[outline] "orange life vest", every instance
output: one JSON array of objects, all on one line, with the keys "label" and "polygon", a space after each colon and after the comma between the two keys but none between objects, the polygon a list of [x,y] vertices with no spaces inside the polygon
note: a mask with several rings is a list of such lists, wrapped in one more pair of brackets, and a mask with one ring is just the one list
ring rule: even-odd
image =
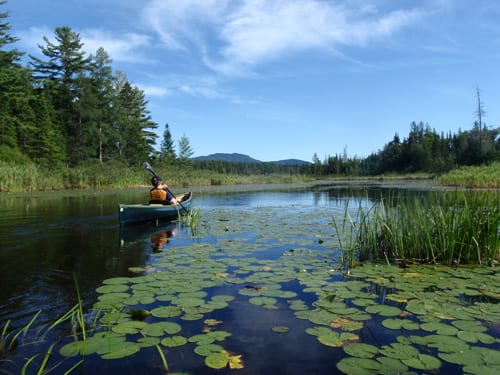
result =
[{"label": "orange life vest", "polygon": [[150,190],[151,201],[157,202],[160,203],[166,203],[167,201],[167,193],[165,190],[161,189],[154,188]]}]

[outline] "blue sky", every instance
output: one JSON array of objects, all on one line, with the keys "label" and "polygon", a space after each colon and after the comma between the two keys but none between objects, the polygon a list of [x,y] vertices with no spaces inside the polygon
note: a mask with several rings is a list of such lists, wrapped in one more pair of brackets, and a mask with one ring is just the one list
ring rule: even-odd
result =
[{"label": "blue sky", "polygon": [[79,34],[88,54],[103,46],[113,60],[112,67],[125,73],[130,81],[145,92],[152,118],[158,125],[159,142],[167,122],[175,142],[186,134],[196,157],[218,152],[246,154],[263,161],[293,158],[311,161],[315,152],[320,159],[347,151],[349,156],[365,157],[381,149],[396,134],[406,138],[412,121],[427,123],[439,132],[470,130],[475,120],[476,91],[479,87],[486,115],[483,119],[489,128],[500,124],[500,1],[492,0],[138,0],[9,0],[0,11],[10,11],[11,34],[21,39],[15,46],[22,51],[39,56],[43,35],[53,40],[55,27],[68,26]]}]

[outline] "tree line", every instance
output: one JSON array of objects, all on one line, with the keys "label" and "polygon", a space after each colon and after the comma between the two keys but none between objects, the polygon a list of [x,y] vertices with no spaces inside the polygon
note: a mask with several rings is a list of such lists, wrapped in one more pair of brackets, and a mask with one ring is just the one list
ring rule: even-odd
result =
[{"label": "tree line", "polygon": [[[158,137],[154,131],[159,126],[151,118],[144,92],[128,80],[126,74],[120,71],[113,73],[110,56],[102,47],[93,54],[88,55],[82,50],[83,44],[79,35],[68,26],[56,27],[54,42],[43,36],[43,44],[38,45],[44,58],[29,55],[28,66],[21,66],[21,59],[26,54],[8,46],[19,40],[10,34],[11,25],[7,21],[9,12],[1,12],[0,17],[0,153],[1,159],[12,160],[26,158],[40,166],[73,166],[92,161],[103,161],[117,160],[128,165],[135,165],[158,155],[155,145]],[[180,157],[190,157],[192,152],[187,137],[183,136],[179,142]],[[6,5],[6,1],[0,1],[0,6]]]},{"label": "tree line", "polygon": [[[56,27],[54,43],[45,37],[39,46],[43,59],[30,55],[27,67],[20,64],[24,53],[10,46],[19,39],[9,33],[8,12],[2,12],[0,19],[0,160],[14,161],[27,160],[43,167],[79,166],[83,163],[116,161],[125,165],[139,165],[145,160],[155,160],[159,163],[173,163],[223,173],[241,174],[278,173],[324,175],[375,175],[385,173],[444,172],[460,165],[478,165],[500,160],[500,128],[488,128],[481,119],[486,115],[477,89],[477,120],[470,131],[461,131],[457,134],[439,134],[427,124],[412,122],[408,137],[401,139],[398,134],[380,150],[364,158],[348,157],[346,149],[343,154],[329,155],[322,160],[315,154],[311,164],[299,166],[280,165],[271,163],[234,163],[211,161],[190,161],[193,151],[186,135],[181,136],[176,149],[168,124],[166,124],[159,150],[156,149],[158,124],[152,120],[143,91],[129,81],[125,73],[120,71],[113,73],[111,58],[102,47],[89,56],[82,50],[83,44],[79,35],[68,26]],[[0,6],[7,4],[0,0]]]}]

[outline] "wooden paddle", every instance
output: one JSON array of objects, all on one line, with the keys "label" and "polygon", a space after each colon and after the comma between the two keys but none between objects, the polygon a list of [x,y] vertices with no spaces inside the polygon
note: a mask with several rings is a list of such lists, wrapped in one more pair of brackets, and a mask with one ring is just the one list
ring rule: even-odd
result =
[{"label": "wooden paddle", "polygon": [[[148,162],[144,162],[142,166],[156,177],[160,179],[161,179],[161,177],[157,175]],[[182,205],[181,201],[178,200],[179,205],[181,206],[186,213],[188,213],[188,210]],[[177,200],[176,196],[167,188],[167,192],[175,199]]]}]

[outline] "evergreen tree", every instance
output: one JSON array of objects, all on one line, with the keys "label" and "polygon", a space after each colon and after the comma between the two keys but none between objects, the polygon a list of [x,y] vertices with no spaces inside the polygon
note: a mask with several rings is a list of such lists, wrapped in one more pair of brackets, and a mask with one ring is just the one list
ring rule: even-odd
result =
[{"label": "evergreen tree", "polygon": [[169,163],[175,161],[176,157],[175,147],[169,127],[169,124],[167,123],[164,131],[162,141],[160,147],[160,160]]},{"label": "evergreen tree", "polygon": [[47,37],[43,38],[46,46],[38,45],[43,55],[47,57],[47,61],[30,56],[35,78],[42,89],[47,90],[52,100],[52,104],[57,115],[57,121],[59,128],[66,140],[68,159],[72,165],[81,161],[83,156],[89,154],[85,148],[85,116],[88,115],[86,105],[93,103],[93,99],[85,97],[86,93],[90,95],[89,85],[85,78],[90,71],[90,57],[86,57],[82,48],[83,44],[78,34],[72,31],[70,27],[64,26],[55,28],[55,37],[56,43],[51,42]]},{"label": "evergreen tree", "polygon": [[154,147],[157,137],[153,130],[159,126],[153,122],[146,107],[148,102],[145,99],[144,92],[137,88],[126,82],[121,89],[115,102],[115,119],[114,128],[119,135],[118,145],[119,147],[120,158],[124,161],[131,164],[140,164],[143,160],[151,157],[154,153]]},{"label": "evergreen tree", "polygon": [[190,144],[188,137],[187,137],[184,133],[178,142],[178,157],[181,163],[188,163],[190,158],[191,158],[194,153]]},{"label": "evergreen tree", "polygon": [[[0,145],[4,145],[10,148],[18,148],[20,144],[24,143],[23,136],[29,132],[28,126],[32,126],[31,111],[29,107],[29,101],[32,95],[32,87],[30,81],[30,76],[28,70],[21,67],[19,63],[20,59],[23,54],[16,49],[7,50],[6,47],[19,40],[8,32],[12,26],[5,20],[9,17],[9,12],[1,12],[0,15]],[[0,1],[0,6],[6,5],[6,1]]]}]

